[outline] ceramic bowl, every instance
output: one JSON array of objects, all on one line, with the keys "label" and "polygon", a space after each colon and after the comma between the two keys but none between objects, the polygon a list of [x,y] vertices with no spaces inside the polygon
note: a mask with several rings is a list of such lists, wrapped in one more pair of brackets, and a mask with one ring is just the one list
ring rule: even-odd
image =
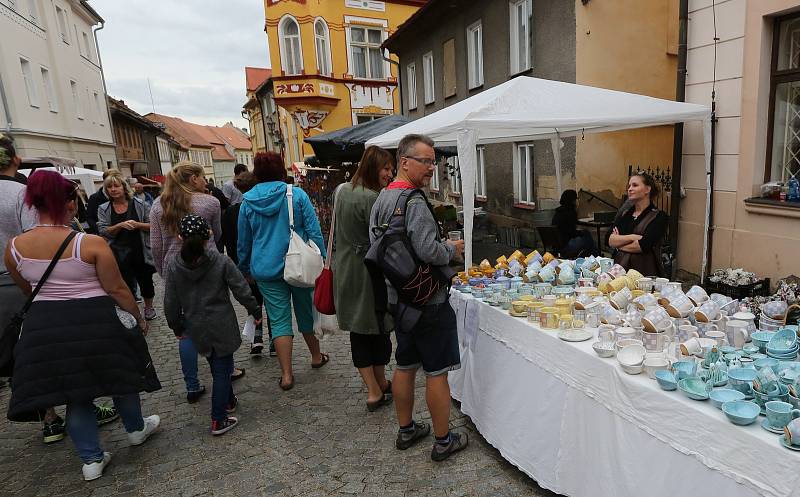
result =
[{"label": "ceramic bowl", "polygon": [[778,300],[779,301],[773,301],[767,302],[761,306],[762,316],[765,315],[774,320],[782,320],[784,317],[788,308],[787,302]]},{"label": "ceramic bowl", "polygon": [[677,379],[681,379],[693,376],[695,375],[697,367],[697,363],[693,361],[677,361],[672,364],[672,368],[675,373]]},{"label": "ceramic bowl", "polygon": [[724,388],[720,388],[712,391],[709,395],[712,404],[719,409],[722,409],[722,405],[726,402],[740,400],[745,400],[745,395],[741,392],[736,390]]},{"label": "ceramic bowl", "polygon": [[624,347],[617,352],[617,359],[621,365],[628,366],[642,366],[646,352],[646,350],[644,346],[640,344],[633,344]]},{"label": "ceramic bowl", "polygon": [[616,347],[618,352],[625,347],[633,345],[639,345],[643,346],[642,340],[634,339],[621,339],[616,341]]},{"label": "ceramic bowl", "polygon": [[742,348],[742,352],[746,355],[748,355],[748,356],[753,354],[758,353],[759,347],[754,345],[746,345]]},{"label": "ceramic bowl", "polygon": [[741,392],[747,396],[753,396],[752,382],[757,376],[757,371],[753,368],[741,368],[732,368],[728,370],[728,384],[731,388]]},{"label": "ceramic bowl", "polygon": [[778,353],[794,350],[798,347],[796,333],[790,329],[781,329],[772,336],[766,346],[768,350],[771,350]]},{"label": "ceramic bowl", "polygon": [[789,394],[786,397],[786,401],[793,405],[793,408],[798,409],[800,409],[800,398],[794,397],[793,395]]},{"label": "ceramic bowl", "polygon": [[677,389],[677,381],[674,375],[671,371],[667,370],[660,370],[655,372],[655,378],[659,385],[663,390],[672,391]]},{"label": "ceramic bowl", "polygon": [[644,359],[643,365],[644,369],[647,374],[651,379],[655,379],[655,373],[658,371],[668,371],[670,366],[669,362],[666,358],[658,356],[660,357],[648,357]]},{"label": "ceramic bowl", "polygon": [[628,374],[635,375],[642,373],[643,369],[643,365],[639,364],[640,365],[631,365],[621,364],[622,369]]},{"label": "ceramic bowl", "polygon": [[757,370],[759,370],[765,367],[769,367],[773,369],[777,374],[777,367],[780,363],[780,361],[770,357],[759,359],[754,361],[754,365]]},{"label": "ceramic bowl", "polygon": [[709,394],[711,387],[700,379],[695,377],[688,378],[685,378],[678,381],[678,389],[689,398],[695,400],[705,400],[709,398]]},{"label": "ceramic bowl", "polygon": [[599,356],[603,358],[607,358],[614,357],[616,353],[616,349],[613,342],[605,342],[599,341],[592,344],[593,349]]},{"label": "ceramic bowl", "polygon": [[727,402],[722,405],[722,410],[731,422],[738,425],[749,425],[756,421],[760,413],[760,407],[753,402],[742,400],[737,400],[733,401]]}]

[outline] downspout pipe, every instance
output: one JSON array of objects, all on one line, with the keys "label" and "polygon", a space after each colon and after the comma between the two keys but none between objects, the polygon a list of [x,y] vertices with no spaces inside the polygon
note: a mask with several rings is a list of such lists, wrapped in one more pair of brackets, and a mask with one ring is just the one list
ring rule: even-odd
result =
[{"label": "downspout pipe", "polygon": [[109,130],[111,134],[111,140],[114,145],[115,149],[114,151],[116,160],[116,149],[114,124],[111,116],[110,107],[108,104],[108,92],[99,45],[98,36],[99,31],[103,30],[105,26],[105,20],[100,20],[100,27],[94,29],[94,37],[96,52],[101,73],[101,77],[105,99],[105,103],[109,125]]},{"label": "downspout pipe", "polygon": [[401,68],[399,62],[393,60],[389,58],[384,56],[382,59],[397,67],[397,81],[399,94],[400,106],[400,114],[403,115],[405,114],[404,109],[404,98],[402,83],[402,75]]},{"label": "downspout pipe", "polygon": [[[675,277],[677,269],[678,233],[679,226],[681,193],[682,157],[684,123],[676,123],[674,127],[673,150],[673,163],[671,185],[670,214],[669,218],[670,250],[673,257],[671,280]],[[676,102],[685,102],[685,94],[687,67],[688,14],[689,6],[689,0],[680,0],[679,11],[679,34],[677,59]]]}]

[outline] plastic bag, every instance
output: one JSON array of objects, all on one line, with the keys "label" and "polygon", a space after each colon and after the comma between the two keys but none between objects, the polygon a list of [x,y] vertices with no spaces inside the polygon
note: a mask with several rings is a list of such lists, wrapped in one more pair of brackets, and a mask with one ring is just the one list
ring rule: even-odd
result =
[{"label": "plastic bag", "polygon": [[242,331],[242,340],[247,343],[252,344],[254,340],[256,327],[255,323],[255,319],[251,314],[245,322]]},{"label": "plastic bag", "polygon": [[327,315],[319,313],[314,307],[313,311],[314,321],[314,332],[318,337],[322,337],[334,334],[339,331],[336,315]]}]

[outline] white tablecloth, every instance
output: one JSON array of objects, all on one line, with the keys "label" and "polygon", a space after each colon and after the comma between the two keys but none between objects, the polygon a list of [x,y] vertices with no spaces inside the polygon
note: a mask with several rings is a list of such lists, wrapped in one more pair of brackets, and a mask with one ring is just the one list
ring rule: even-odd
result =
[{"label": "white tablecloth", "polygon": [[781,447],[778,437],[759,427],[762,418],[746,428],[734,425],[708,401],[692,401],[678,391],[665,392],[645,374],[632,376],[623,372],[615,359],[600,359],[591,348],[591,341],[570,343],[559,340],[554,331],[542,330],[523,320],[455,291],[450,299],[458,317],[462,368],[449,374],[452,396],[460,401],[462,411],[469,415],[480,432],[509,461],[549,490],[574,497],[620,496],[675,497],[709,492],[726,497],[758,495],[779,496],[800,496],[800,454]]}]

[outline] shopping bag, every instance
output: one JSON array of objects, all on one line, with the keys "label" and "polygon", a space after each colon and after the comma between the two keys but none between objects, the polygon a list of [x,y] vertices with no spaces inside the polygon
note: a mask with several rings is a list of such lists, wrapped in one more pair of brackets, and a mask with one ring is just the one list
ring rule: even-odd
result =
[{"label": "shopping bag", "polygon": [[326,263],[326,266],[316,281],[314,292],[314,304],[319,313],[326,315],[335,315],[336,312],[334,302],[333,276],[333,272]]},{"label": "shopping bag", "polygon": [[242,338],[243,342],[251,344],[254,342],[255,332],[256,327],[255,323],[255,319],[251,314],[245,322],[242,332]]},{"label": "shopping bag", "polygon": [[322,314],[315,309],[313,310],[314,322],[314,331],[317,336],[322,337],[332,335],[339,331],[337,319],[335,315],[330,315]]}]

